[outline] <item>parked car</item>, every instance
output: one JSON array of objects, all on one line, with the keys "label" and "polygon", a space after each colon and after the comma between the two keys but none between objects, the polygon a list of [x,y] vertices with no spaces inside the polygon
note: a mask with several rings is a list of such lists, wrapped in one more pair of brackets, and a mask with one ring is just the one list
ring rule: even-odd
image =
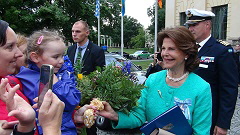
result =
[{"label": "parked car", "polygon": [[[115,64],[117,66],[123,67],[123,62],[129,60],[125,58],[120,55],[113,53],[105,53],[105,57],[106,65]],[[133,62],[131,65],[131,74],[135,76],[137,79],[137,83],[142,84],[145,82],[146,78],[145,76],[146,72],[147,71],[142,71],[141,67],[136,65]]]},{"label": "parked car", "polygon": [[150,54],[151,55],[149,52],[145,51],[136,51],[135,53],[131,54],[130,55],[130,59],[141,59],[145,58],[146,59],[150,58]]},{"label": "parked car", "polygon": [[[129,53],[123,52],[123,57],[127,58],[128,60],[130,58]],[[110,53],[115,53],[121,55],[121,52],[115,51]]]}]

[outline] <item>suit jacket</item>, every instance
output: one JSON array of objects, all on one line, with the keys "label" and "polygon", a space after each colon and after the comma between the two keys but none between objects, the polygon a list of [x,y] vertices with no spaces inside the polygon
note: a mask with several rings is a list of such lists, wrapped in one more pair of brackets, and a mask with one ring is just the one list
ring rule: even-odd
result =
[{"label": "suit jacket", "polygon": [[[90,40],[89,43],[84,54],[82,59],[83,67],[81,72],[85,75],[87,75],[94,71],[94,69],[95,71],[97,66],[102,67],[106,66],[105,65],[105,57],[104,50],[100,47],[95,44],[93,44]],[[70,59],[70,60],[74,65],[74,59],[77,47],[77,44],[75,44],[71,46],[70,45],[67,51],[67,54]]]},{"label": "suit jacket", "polygon": [[198,68],[194,72],[204,79],[210,84],[212,93],[212,102],[213,106],[212,111],[212,125],[211,132],[216,125],[222,128],[226,129],[230,128],[231,119],[233,115],[235,107],[237,97],[238,93],[238,75],[236,62],[234,60],[234,54],[233,50],[231,46],[224,45],[216,40],[215,38],[211,37],[205,44],[198,53],[198,57],[200,58],[200,64]]}]

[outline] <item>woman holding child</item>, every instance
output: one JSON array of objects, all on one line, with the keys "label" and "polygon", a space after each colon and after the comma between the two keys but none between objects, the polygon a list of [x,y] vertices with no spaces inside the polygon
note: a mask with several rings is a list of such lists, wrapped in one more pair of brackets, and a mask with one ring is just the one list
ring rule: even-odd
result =
[{"label": "woman holding child", "polygon": [[[14,135],[19,131],[23,134],[23,133],[30,134],[34,134],[35,127],[35,116],[34,112],[31,107],[27,98],[23,93],[26,89],[24,88],[20,92],[19,87],[22,82],[16,83],[11,83],[11,78],[6,79],[7,76],[17,73],[16,71],[17,63],[20,57],[23,57],[23,53],[19,49],[17,46],[17,37],[15,33],[9,26],[7,22],[0,20],[0,62],[1,60],[0,69],[0,77],[1,81],[0,86],[0,134],[3,135],[10,135],[15,127],[13,134]],[[47,32],[43,32],[33,38],[37,42],[31,42],[32,44],[35,43],[41,49],[38,51],[32,50],[32,52],[36,52],[41,59],[41,60],[51,60],[49,62],[55,62],[55,71],[56,74],[55,79],[55,84],[53,92],[48,92],[49,95],[52,95],[47,99],[53,101],[45,101],[51,104],[45,109],[40,108],[39,116],[38,117],[40,121],[42,127],[44,123],[43,132],[48,133],[44,131],[52,131],[52,133],[67,133],[72,135],[76,133],[75,125],[71,124],[71,128],[68,123],[73,123],[72,116],[73,111],[75,107],[80,101],[80,92],[72,85],[66,85],[67,84],[72,84],[73,81],[66,76],[68,73],[62,65],[63,61],[62,57],[65,50],[65,46],[61,37],[55,33],[49,31]],[[83,113],[86,109],[93,108],[92,106],[86,105],[81,108],[75,113],[74,117],[77,122],[81,123]],[[47,47],[61,49],[63,49],[56,54],[48,58],[41,55],[45,54],[51,54],[51,49],[47,48]],[[28,89],[29,91],[34,91],[39,88],[37,83],[32,85],[34,85],[36,89]],[[39,73],[39,68],[43,62],[40,64],[35,64],[35,68]],[[19,117],[19,109],[22,110],[25,117]],[[36,96],[31,98],[31,104],[38,101],[32,99],[38,96]],[[18,100],[13,96],[15,93],[16,90]],[[36,61],[32,61],[29,66],[31,67]],[[11,117],[8,113],[14,110],[15,114],[11,113]],[[72,100],[66,101],[65,98],[72,98]],[[60,126],[64,126],[68,126],[68,127],[60,129]],[[27,127],[21,128],[23,123]],[[34,77],[39,79],[39,74]],[[45,113],[49,111],[50,109],[52,113]],[[64,104],[61,100],[65,101],[65,109]],[[30,113],[34,115],[25,115]],[[45,44],[49,44],[46,48]],[[47,50],[44,54],[43,50]],[[63,121],[62,118],[62,112],[63,114]],[[65,87],[62,87],[64,83]],[[31,121],[25,121],[31,119]],[[50,64],[54,64],[54,63],[47,63]],[[60,61],[59,63],[55,61]],[[26,67],[21,67],[24,69]],[[64,107],[64,112],[62,111]],[[18,102],[15,101],[22,101]],[[18,113],[17,115],[16,110]]]}]

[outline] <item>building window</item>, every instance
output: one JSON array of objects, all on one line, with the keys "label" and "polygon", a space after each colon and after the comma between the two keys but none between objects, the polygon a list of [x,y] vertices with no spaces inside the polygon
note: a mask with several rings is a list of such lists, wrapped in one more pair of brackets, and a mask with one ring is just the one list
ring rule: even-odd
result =
[{"label": "building window", "polygon": [[213,37],[215,37],[217,39],[221,39],[226,40],[227,28],[227,19],[228,7],[227,5],[223,5],[221,6],[213,7],[212,10],[215,15],[215,16],[212,21],[212,33]]},{"label": "building window", "polygon": [[184,26],[185,22],[187,21],[187,17],[185,13],[186,12],[181,12],[180,15],[180,25],[183,26]]}]

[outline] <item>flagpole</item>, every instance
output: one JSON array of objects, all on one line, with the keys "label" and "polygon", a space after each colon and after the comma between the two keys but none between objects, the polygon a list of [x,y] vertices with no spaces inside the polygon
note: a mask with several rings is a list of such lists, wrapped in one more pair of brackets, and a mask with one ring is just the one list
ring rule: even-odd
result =
[{"label": "flagpole", "polygon": [[95,14],[94,14],[98,19],[98,46],[102,46],[100,44],[100,0],[96,0],[96,5]]},{"label": "flagpole", "polygon": [[154,52],[158,52],[157,47],[157,27],[158,13],[158,0],[156,0],[155,5],[155,37],[154,48]]},{"label": "flagpole", "polygon": [[125,0],[122,0],[122,9],[121,22],[121,56],[123,56],[124,40],[123,39],[123,17],[125,13]]},{"label": "flagpole", "polygon": [[123,40],[123,16],[121,16],[121,56],[123,56],[123,49],[124,45]]},{"label": "flagpole", "polygon": [[98,46],[102,46],[100,44],[100,14],[99,12],[98,23]]}]

